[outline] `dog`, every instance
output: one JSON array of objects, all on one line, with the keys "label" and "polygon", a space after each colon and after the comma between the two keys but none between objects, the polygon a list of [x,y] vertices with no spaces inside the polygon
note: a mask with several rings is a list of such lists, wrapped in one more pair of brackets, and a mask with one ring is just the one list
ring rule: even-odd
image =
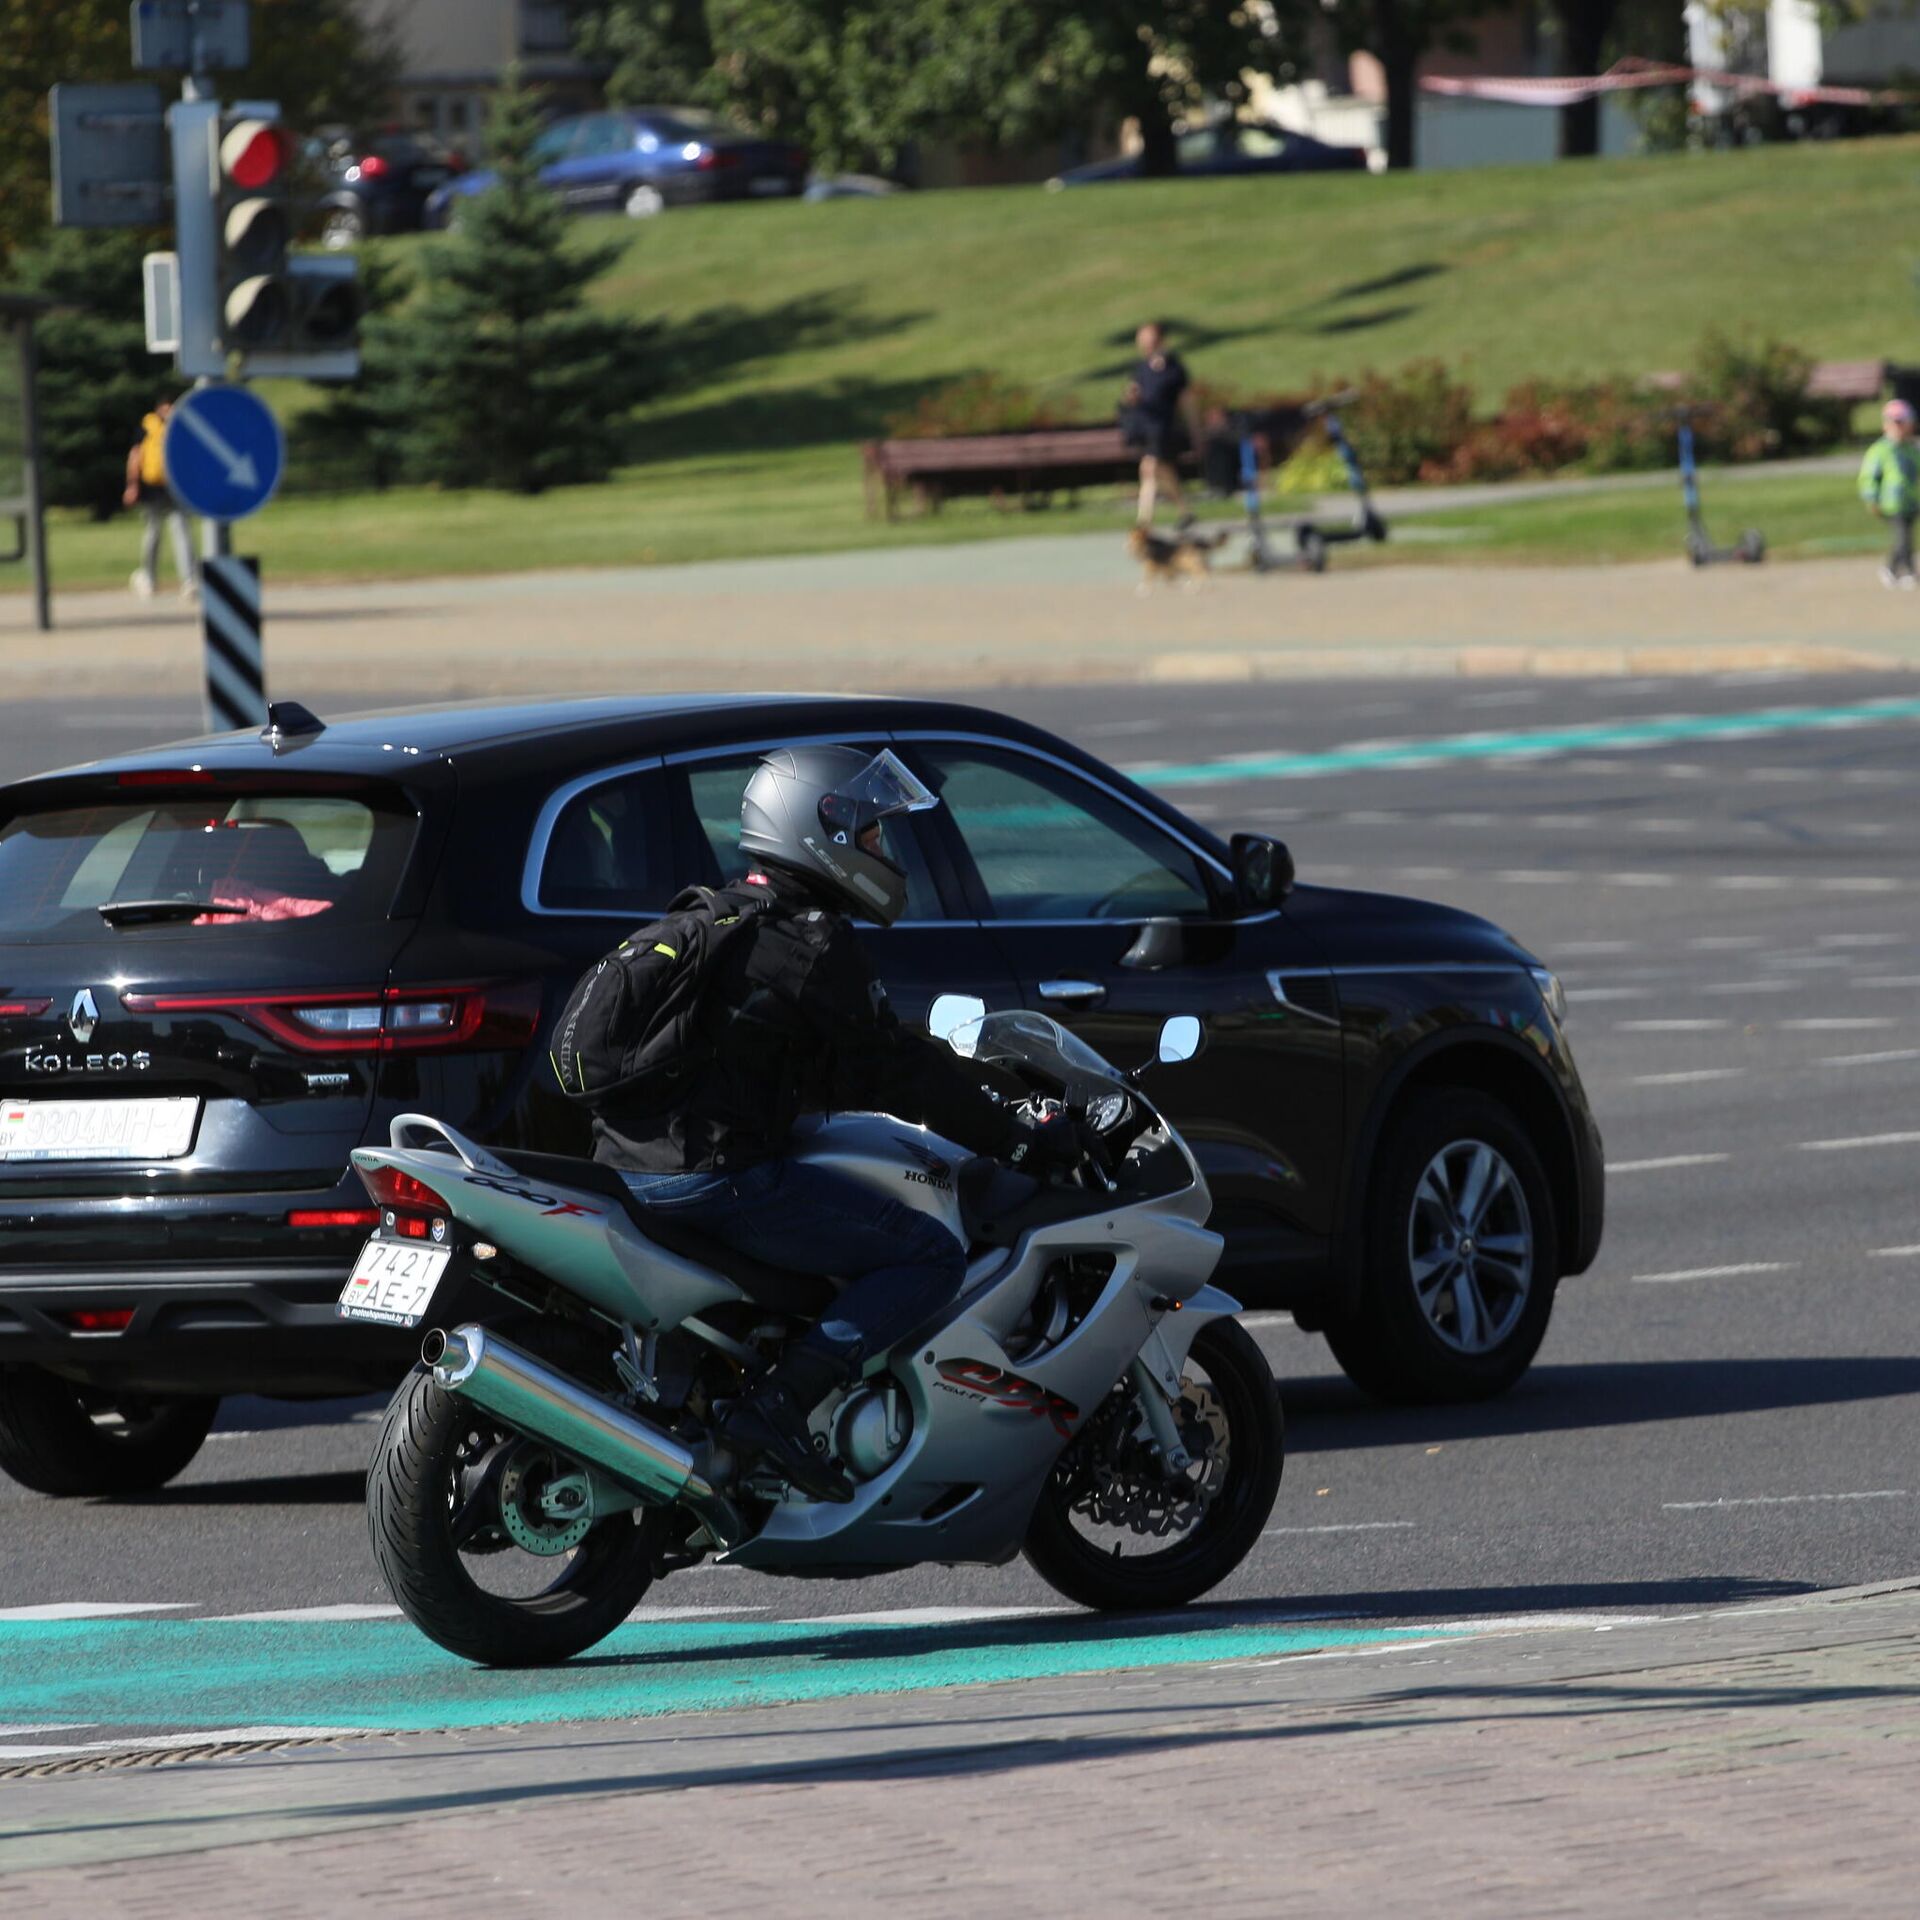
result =
[{"label": "dog", "polygon": [[1127,536],[1128,553],[1143,567],[1139,592],[1146,593],[1155,582],[1179,583],[1193,588],[1203,584],[1210,577],[1211,553],[1226,542],[1229,534],[1221,532],[1208,536],[1184,528],[1170,537],[1136,525]]}]

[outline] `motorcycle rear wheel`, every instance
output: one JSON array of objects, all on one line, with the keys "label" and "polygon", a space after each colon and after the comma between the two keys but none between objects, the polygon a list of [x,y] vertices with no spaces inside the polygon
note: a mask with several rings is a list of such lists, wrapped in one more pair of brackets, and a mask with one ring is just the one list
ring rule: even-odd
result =
[{"label": "motorcycle rear wheel", "polygon": [[573,1551],[555,1560],[557,1577],[541,1591],[521,1596],[493,1592],[478,1582],[454,1538],[454,1519],[463,1455],[488,1427],[487,1417],[439,1387],[424,1367],[415,1369],[393,1397],[381,1427],[367,1481],[367,1516],[374,1557],[395,1600],[415,1626],[449,1652],[480,1665],[511,1668],[543,1666],[566,1661],[597,1643],[625,1620],[653,1582],[653,1560],[646,1532],[635,1514],[617,1513],[595,1523]]},{"label": "motorcycle rear wheel", "polygon": [[1277,1387],[1263,1353],[1238,1321],[1227,1319],[1208,1322],[1194,1339],[1187,1374],[1203,1371],[1213,1406],[1226,1425],[1227,1468],[1201,1519],[1172,1545],[1155,1551],[1114,1553],[1076,1527],[1070,1495],[1070,1454],[1044,1488],[1024,1546],[1025,1557],[1042,1578],[1068,1599],[1097,1610],[1155,1610],[1181,1606],[1210,1590],[1234,1571],[1259,1539],[1277,1495],[1284,1464],[1284,1421]]}]

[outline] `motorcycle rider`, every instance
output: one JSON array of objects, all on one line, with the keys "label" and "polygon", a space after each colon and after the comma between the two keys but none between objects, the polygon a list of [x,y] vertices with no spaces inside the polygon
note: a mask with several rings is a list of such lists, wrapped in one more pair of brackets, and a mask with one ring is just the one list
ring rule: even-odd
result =
[{"label": "motorcycle rider", "polygon": [[721,1406],[718,1433],[743,1456],[766,1456],[795,1488],[820,1499],[850,1501],[854,1487],[813,1445],[807,1417],[827,1395],[959,1292],[967,1251],[940,1221],[838,1173],[790,1157],[797,1120],[836,1111],[883,1111],[1035,1173],[1077,1166],[1083,1152],[1077,1123],[1002,1103],[950,1049],[898,1023],[849,917],[890,925],[907,905],[907,874],[885,842],[888,819],[939,805],[937,798],[892,752],[812,745],[776,750],[760,761],[743,792],[741,847],[750,865],[744,881],[715,895],[714,914],[745,913],[749,923],[721,947],[695,1017],[712,1054],[671,1112],[636,1118],[605,1110],[595,1113],[596,1158],[617,1167],[643,1209],[773,1265],[846,1283],[833,1305],[743,1397]]}]

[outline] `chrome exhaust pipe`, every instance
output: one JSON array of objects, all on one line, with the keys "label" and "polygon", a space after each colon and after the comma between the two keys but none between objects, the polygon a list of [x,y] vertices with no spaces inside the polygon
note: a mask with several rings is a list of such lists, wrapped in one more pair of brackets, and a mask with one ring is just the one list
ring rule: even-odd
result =
[{"label": "chrome exhaust pipe", "polygon": [[437,1385],[492,1414],[511,1427],[601,1471],[658,1505],[685,1499],[728,1544],[744,1531],[731,1505],[710,1483],[696,1454],[674,1436],[631,1415],[582,1384],[493,1333],[470,1323],[449,1331],[433,1330],[424,1339],[421,1356]]}]

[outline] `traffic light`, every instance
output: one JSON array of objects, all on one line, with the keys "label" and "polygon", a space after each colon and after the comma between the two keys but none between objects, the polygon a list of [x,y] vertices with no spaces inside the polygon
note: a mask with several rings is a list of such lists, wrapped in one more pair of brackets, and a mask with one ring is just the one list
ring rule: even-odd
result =
[{"label": "traffic light", "polygon": [[287,346],[294,306],[288,275],[292,229],[288,198],[293,155],[292,139],[275,120],[236,116],[222,121],[218,151],[218,279],[221,340],[230,352]]}]

